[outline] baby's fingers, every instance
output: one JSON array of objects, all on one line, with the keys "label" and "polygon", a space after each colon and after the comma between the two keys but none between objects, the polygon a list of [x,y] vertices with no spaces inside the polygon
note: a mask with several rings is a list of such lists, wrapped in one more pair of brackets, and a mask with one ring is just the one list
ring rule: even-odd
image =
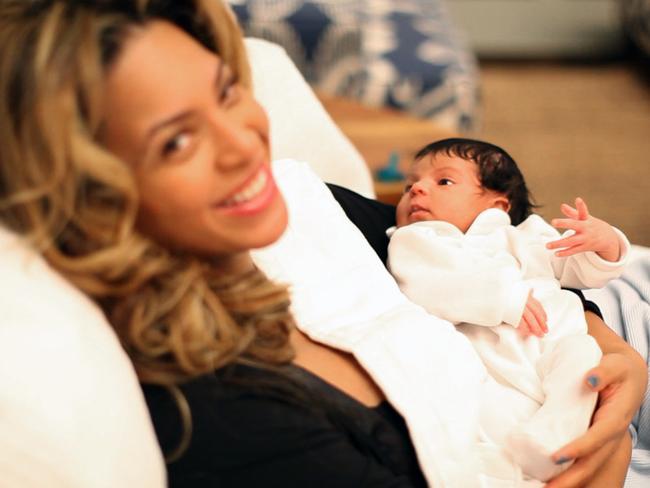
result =
[{"label": "baby's fingers", "polygon": [[563,249],[556,252],[556,255],[561,257],[564,256],[568,256],[574,254],[583,250],[581,246],[584,244],[584,237],[579,234],[575,234],[570,236],[546,243],[547,249]]},{"label": "baby's fingers", "polygon": [[580,230],[584,227],[584,223],[582,221],[570,218],[563,219],[561,218],[556,218],[551,220],[551,225],[556,228],[563,229],[570,229],[576,231],[576,232]]},{"label": "baby's fingers", "polygon": [[535,318],[536,322],[541,330],[542,333],[548,333],[547,319],[547,315],[543,307],[540,302],[531,296],[527,304],[527,309],[532,313]]},{"label": "baby's fingers", "polygon": [[585,252],[587,250],[584,246],[580,245],[575,245],[577,246],[572,246],[555,252],[556,257],[568,257],[576,254]]},{"label": "baby's fingers", "polygon": [[582,198],[579,197],[575,199],[575,206],[578,214],[578,218],[581,220],[587,220],[589,216],[589,213],[588,208],[585,202]]},{"label": "baby's fingers", "polygon": [[517,328],[517,332],[519,336],[523,339],[525,339],[529,337],[532,333],[530,329],[530,326],[526,323],[525,319],[522,319],[522,320]]},{"label": "baby's fingers", "polygon": [[560,207],[561,212],[567,217],[571,219],[579,219],[579,215],[578,210],[565,203],[562,203]]},{"label": "baby's fingers", "polygon": [[526,307],[523,314],[524,321],[527,323],[529,329],[532,334],[538,337],[542,337],[545,332],[544,327],[539,322],[536,316],[530,308]]}]

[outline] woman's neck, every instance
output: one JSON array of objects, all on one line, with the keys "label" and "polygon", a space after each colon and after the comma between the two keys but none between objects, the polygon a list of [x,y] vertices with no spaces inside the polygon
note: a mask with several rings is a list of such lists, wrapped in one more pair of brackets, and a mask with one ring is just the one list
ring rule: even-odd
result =
[{"label": "woman's neck", "polygon": [[210,259],[216,269],[228,275],[240,275],[255,269],[255,265],[249,251],[242,252],[225,256],[216,256]]}]

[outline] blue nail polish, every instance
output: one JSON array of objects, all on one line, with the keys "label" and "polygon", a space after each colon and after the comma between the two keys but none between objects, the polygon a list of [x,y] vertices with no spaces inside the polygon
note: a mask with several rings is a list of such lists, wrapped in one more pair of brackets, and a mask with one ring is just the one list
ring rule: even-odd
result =
[{"label": "blue nail polish", "polygon": [[555,461],[556,466],[557,465],[560,465],[568,462],[572,460],[572,458],[564,456],[563,456],[559,458]]},{"label": "blue nail polish", "polygon": [[594,388],[598,386],[599,382],[599,381],[598,377],[594,376],[590,376],[587,378],[587,382]]}]

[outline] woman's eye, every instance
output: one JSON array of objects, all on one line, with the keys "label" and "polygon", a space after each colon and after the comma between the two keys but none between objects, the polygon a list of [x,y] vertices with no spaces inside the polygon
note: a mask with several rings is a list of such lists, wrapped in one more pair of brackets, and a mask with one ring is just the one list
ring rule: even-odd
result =
[{"label": "woman's eye", "polygon": [[233,98],[234,94],[235,94],[236,88],[235,84],[231,82],[227,82],[222,88],[219,95],[220,95],[220,101],[223,102],[228,102],[229,100]]},{"label": "woman's eye", "polygon": [[181,133],[168,140],[164,145],[162,151],[163,156],[170,156],[185,148],[189,145],[190,139],[189,134],[185,133]]},{"label": "woman's eye", "polygon": [[232,75],[227,75],[221,84],[218,95],[220,103],[224,103],[227,104],[231,102],[236,99],[238,91],[238,80],[236,76]]},{"label": "woman's eye", "polygon": [[442,178],[438,181],[438,185],[443,186],[449,185],[453,185],[454,182],[450,179],[446,178]]}]

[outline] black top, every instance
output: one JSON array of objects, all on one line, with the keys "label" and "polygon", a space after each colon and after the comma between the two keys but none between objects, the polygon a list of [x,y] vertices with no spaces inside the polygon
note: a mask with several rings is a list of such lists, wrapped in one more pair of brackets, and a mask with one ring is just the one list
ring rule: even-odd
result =
[{"label": "black top", "polygon": [[342,208],[348,217],[360,230],[368,242],[378,255],[383,263],[387,262],[387,251],[389,240],[386,234],[386,230],[390,227],[396,225],[395,206],[390,205],[374,200],[365,197],[349,189],[332,184],[327,184],[334,197]]},{"label": "black top", "polygon": [[[374,408],[367,407],[321,379],[297,366],[288,366],[278,373],[239,365],[197,378],[181,386],[192,413],[193,431],[189,448],[179,460],[168,465],[169,487],[300,487],[317,488],[374,486],[379,487],[425,487],[426,483],[418,466],[413,448],[403,419],[386,401]],[[178,443],[181,431],[178,410],[169,392],[160,387],[145,385],[143,389],[160,443],[165,452],[171,451]]]}]

